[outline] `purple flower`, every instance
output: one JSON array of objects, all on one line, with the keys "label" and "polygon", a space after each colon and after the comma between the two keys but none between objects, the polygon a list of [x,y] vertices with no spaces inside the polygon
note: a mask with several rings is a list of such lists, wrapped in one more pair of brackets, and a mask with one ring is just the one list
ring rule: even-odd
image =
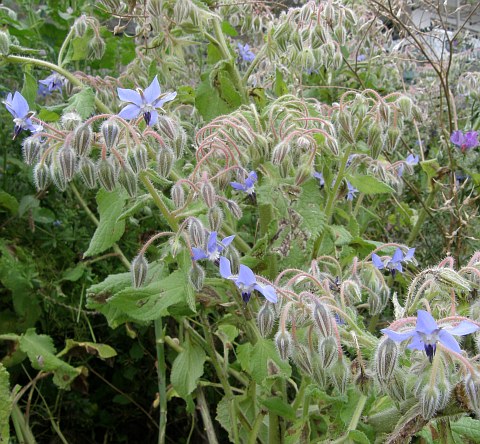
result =
[{"label": "purple flower", "polygon": [[193,257],[194,261],[195,260],[207,259],[213,262],[217,261],[220,257],[220,253],[232,242],[236,235],[229,236],[225,238],[220,242],[217,241],[217,232],[213,231],[210,234],[206,251],[200,248],[192,247]]},{"label": "purple flower", "polygon": [[320,187],[323,187],[325,185],[325,181],[322,173],[320,172],[316,172],[316,170],[313,174],[313,177],[319,180]]},{"label": "purple flower", "polygon": [[249,300],[252,292],[256,290],[263,294],[268,301],[273,303],[277,303],[277,295],[275,289],[270,285],[265,285],[257,283],[257,280],[252,270],[248,267],[242,264],[240,265],[239,274],[237,275],[232,275],[231,270],[230,263],[228,259],[224,257],[220,257],[220,273],[223,278],[233,280],[240,291],[243,299],[246,304]]},{"label": "purple flower", "polygon": [[[47,90],[49,94],[52,93],[56,90],[61,93],[63,84],[66,78],[55,72],[52,73],[52,74],[43,80],[39,80],[39,91],[41,91],[42,95],[45,95]],[[41,87],[42,84],[46,89]]]},{"label": "purple flower", "polygon": [[347,200],[351,201],[355,198],[355,194],[359,191],[348,181],[347,182],[347,187],[348,191],[346,197]]},{"label": "purple flower", "polygon": [[238,41],[237,46],[239,55],[244,62],[250,62],[254,60],[255,56],[253,52],[250,49],[248,44],[243,45],[239,42]]},{"label": "purple flower", "polygon": [[419,162],[419,155],[409,154],[405,160],[405,161],[401,163],[398,169],[398,177],[402,177],[404,171],[405,165],[412,166],[416,166]]},{"label": "purple flower", "polygon": [[402,333],[387,329],[382,329],[381,332],[385,334],[391,339],[398,342],[402,342],[408,339],[411,339],[407,348],[414,350],[425,350],[430,362],[432,362],[436,349],[437,341],[447,348],[457,353],[461,353],[461,350],[456,339],[451,335],[462,336],[476,332],[480,327],[469,321],[464,320],[455,327],[447,329],[438,326],[431,314],[423,310],[418,310],[417,315],[417,320],[415,329]]},{"label": "purple flower", "polygon": [[357,56],[357,62],[362,62],[366,60],[367,58],[367,56],[363,54],[361,54]]},{"label": "purple flower", "polygon": [[413,257],[415,252],[415,248],[410,248],[404,256],[401,249],[397,248],[394,253],[392,257],[384,262],[377,254],[372,254],[372,262],[375,267],[380,270],[385,269],[389,270],[394,277],[396,271],[403,272],[402,262],[408,263],[413,260]]},{"label": "purple flower", "polygon": [[249,195],[253,195],[255,191],[254,190],[254,185],[257,180],[257,175],[255,171],[251,171],[243,184],[238,182],[230,182],[230,185],[236,190],[244,191],[245,192]]},{"label": "purple flower", "polygon": [[8,93],[6,100],[3,101],[8,111],[12,114],[15,125],[14,130],[14,140],[22,130],[28,130],[34,133],[42,130],[44,128],[40,125],[35,124],[31,121],[31,117],[35,114],[31,110],[30,112],[28,103],[24,97],[19,92],[15,92],[12,97],[12,93]]},{"label": "purple flower", "polygon": [[156,75],[152,82],[144,91],[139,88],[135,91],[130,89],[117,88],[118,93],[120,100],[129,103],[120,111],[119,116],[128,120],[137,118],[141,114],[143,114],[146,124],[153,127],[158,121],[158,114],[157,109],[161,108],[164,103],[174,100],[177,94],[176,92],[162,94],[160,86]]},{"label": "purple flower", "polygon": [[464,134],[463,131],[457,130],[451,134],[450,141],[455,145],[459,147],[462,153],[464,153],[468,150],[477,147],[479,144],[478,135],[477,131],[469,131]]}]

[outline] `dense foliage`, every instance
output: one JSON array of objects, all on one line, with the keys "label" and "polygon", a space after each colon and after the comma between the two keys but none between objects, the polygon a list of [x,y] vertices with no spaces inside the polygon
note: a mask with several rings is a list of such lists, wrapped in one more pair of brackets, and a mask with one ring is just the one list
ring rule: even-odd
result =
[{"label": "dense foliage", "polygon": [[[1,301],[0,312],[0,442],[120,443],[125,442],[354,443],[480,442],[480,252],[478,247],[480,43],[463,26],[480,11],[478,2],[465,2],[455,11],[442,2],[416,2],[415,8],[435,7],[438,18],[429,29],[418,29],[407,1],[309,1],[290,8],[281,2],[174,0],[75,2],[27,0],[0,4],[1,119],[0,262]],[[457,31],[447,30],[451,18],[457,18]]]}]

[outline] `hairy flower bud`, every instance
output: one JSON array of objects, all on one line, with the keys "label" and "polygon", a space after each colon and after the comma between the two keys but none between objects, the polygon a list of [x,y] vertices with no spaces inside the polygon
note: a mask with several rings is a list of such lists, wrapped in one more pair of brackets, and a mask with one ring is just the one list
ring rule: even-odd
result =
[{"label": "hairy flower bud", "polygon": [[54,163],[50,165],[50,177],[56,187],[61,191],[65,191],[67,186],[67,182],[60,167],[59,167],[58,163]]},{"label": "hairy flower bud", "polygon": [[419,402],[422,410],[422,414],[423,418],[427,420],[432,418],[435,414],[439,407],[440,399],[440,393],[438,388],[434,385],[427,384],[423,389],[420,395]]},{"label": "hairy flower bud", "polygon": [[147,260],[144,254],[140,253],[135,257],[131,263],[131,268],[132,286],[135,288],[139,288],[144,284],[147,274],[149,265]]},{"label": "hairy flower bud", "polygon": [[224,203],[226,203],[228,209],[235,219],[237,219],[237,220],[241,218],[243,213],[240,207],[235,201],[231,200],[228,200]]},{"label": "hairy flower bud", "polygon": [[386,383],[390,380],[397,365],[399,354],[399,348],[398,343],[385,336],[380,340],[374,355],[374,363],[375,373],[378,379],[382,383]]},{"label": "hairy flower bud", "polygon": [[394,371],[389,381],[380,385],[385,393],[396,402],[401,402],[405,400],[407,396],[407,389],[406,375],[401,369],[397,368]]},{"label": "hairy flower bud", "polygon": [[321,389],[325,389],[327,385],[327,376],[326,372],[321,363],[318,355],[314,354],[312,357],[313,374],[313,378],[316,383]]},{"label": "hairy flower bud", "polygon": [[92,60],[98,60],[102,58],[105,52],[106,47],[105,42],[99,35],[95,34],[93,38],[89,41],[88,46],[88,50],[87,59]]},{"label": "hairy flower bud", "polygon": [[187,143],[187,134],[184,129],[180,127],[177,132],[177,134],[173,140],[172,143],[173,149],[177,160],[178,159],[182,157],[186,147]]},{"label": "hairy flower bud", "polygon": [[203,199],[207,206],[207,207],[211,208],[215,205],[216,197],[216,193],[214,187],[212,183],[207,181],[205,181],[201,184],[200,189],[200,193]]},{"label": "hairy flower bud", "polygon": [[413,103],[412,99],[407,96],[402,96],[397,100],[396,104],[397,103],[401,112],[406,118],[410,119],[412,114],[413,104]]},{"label": "hairy flower bud", "polygon": [[78,169],[80,176],[87,187],[87,188],[92,189],[96,188],[97,184],[97,175],[95,163],[91,159],[87,157],[82,157],[79,162]]},{"label": "hairy flower bud", "polygon": [[480,380],[477,374],[474,378],[470,373],[465,378],[464,382],[465,390],[470,406],[471,410],[474,411],[477,416],[480,416]]},{"label": "hairy flower bud", "polygon": [[114,119],[110,119],[103,122],[101,126],[101,130],[106,146],[109,150],[113,148],[117,145],[119,139],[120,129],[118,125]]},{"label": "hairy flower bud", "polygon": [[328,308],[321,302],[315,301],[312,308],[312,319],[317,328],[320,335],[325,338],[327,337],[331,337],[333,334],[332,316]]},{"label": "hairy flower bud", "polygon": [[275,336],[275,344],[280,356],[282,360],[287,360],[292,354],[292,339],[291,335],[288,331],[284,330],[279,330]]},{"label": "hairy flower bud", "polygon": [[90,125],[85,124],[80,126],[75,130],[74,135],[72,139],[72,146],[76,153],[81,157],[85,157],[90,154],[93,138],[93,133]]},{"label": "hairy flower bud", "polygon": [[313,375],[313,366],[311,356],[309,349],[302,344],[298,343],[295,343],[293,349],[292,358],[295,363],[306,375],[311,376]]},{"label": "hairy flower bud", "polygon": [[0,55],[6,56],[9,54],[10,44],[10,39],[8,34],[4,31],[0,30]]},{"label": "hairy flower bud", "polygon": [[167,178],[172,170],[175,159],[174,153],[172,149],[168,147],[163,147],[158,150],[157,156],[157,170],[160,176],[164,178]]},{"label": "hairy flower bud", "polygon": [[260,333],[264,338],[268,337],[272,331],[275,321],[275,313],[271,303],[267,301],[259,310],[257,316],[257,322]]},{"label": "hairy flower bud", "polygon": [[216,232],[220,231],[222,225],[224,220],[224,217],[223,212],[220,207],[216,206],[208,209],[208,218],[209,222],[210,230]]},{"label": "hairy flower bud", "polygon": [[105,189],[110,192],[114,190],[117,185],[118,175],[116,167],[111,159],[100,159],[97,164],[97,177],[101,185]]},{"label": "hairy flower bud", "polygon": [[38,137],[27,137],[23,142],[22,147],[22,151],[25,163],[28,165],[33,165],[38,159],[40,152],[41,144]]},{"label": "hairy flower bud", "polygon": [[376,159],[379,155],[381,151],[383,145],[382,140],[382,131],[380,127],[377,123],[373,122],[368,128],[367,144],[371,150],[371,154],[372,158]]},{"label": "hairy flower bud", "polygon": [[161,132],[165,135],[170,139],[173,140],[177,135],[178,129],[178,125],[175,120],[165,115],[159,115],[157,123],[157,125]]},{"label": "hairy flower bud", "polygon": [[240,265],[240,255],[237,249],[231,244],[230,244],[227,249],[223,252],[223,256],[227,258],[230,261],[232,273],[234,274],[238,274],[239,269]]},{"label": "hairy flower bud", "polygon": [[61,122],[63,128],[68,131],[72,131],[76,128],[81,124],[82,120],[81,116],[76,112],[69,112],[62,115]]},{"label": "hairy flower bud", "polygon": [[177,209],[182,208],[185,204],[185,194],[183,186],[179,183],[177,183],[172,186],[171,191],[171,197],[175,206]]},{"label": "hairy flower bud", "polygon": [[70,147],[65,145],[58,152],[57,158],[59,166],[62,172],[64,178],[66,182],[70,181],[73,177],[75,173],[76,161],[76,155],[74,151]]},{"label": "hairy flower bud", "polygon": [[196,291],[200,291],[203,287],[203,285],[205,277],[205,272],[203,268],[196,262],[198,261],[193,261],[192,266],[189,272],[189,280],[192,285],[195,289]]},{"label": "hairy flower bud", "polygon": [[138,174],[142,171],[146,170],[148,167],[148,153],[147,148],[143,145],[139,145],[134,147],[128,156],[128,162],[134,172]]},{"label": "hairy flower bud", "polygon": [[131,168],[125,163],[121,168],[118,177],[118,181],[125,189],[130,197],[136,197],[137,193],[137,176]]},{"label": "hairy flower bud", "polygon": [[202,223],[199,219],[193,217],[189,219],[188,228],[188,233],[192,243],[194,246],[203,248],[206,240],[206,236],[205,229]]},{"label": "hairy flower bud", "polygon": [[80,17],[75,20],[73,27],[76,36],[78,37],[82,37],[84,36],[86,32],[88,27],[87,22],[87,17],[83,13]]},{"label": "hairy flower bud", "polygon": [[339,359],[329,371],[329,375],[332,382],[337,389],[341,394],[345,394],[347,385],[349,378],[349,369],[344,359]]},{"label": "hairy flower bud", "polygon": [[395,149],[400,139],[401,135],[400,129],[396,126],[390,126],[387,131],[387,134],[386,143],[385,147],[388,152],[393,152]]},{"label": "hairy flower bud", "polygon": [[291,147],[290,143],[281,141],[283,142],[278,143],[273,150],[272,155],[272,163],[278,165],[282,164],[288,154],[290,153]]},{"label": "hairy flower bud", "polygon": [[323,338],[319,340],[318,349],[320,357],[320,361],[325,369],[331,368],[337,362],[339,358],[338,347],[335,338],[332,336],[328,336],[330,337]]}]

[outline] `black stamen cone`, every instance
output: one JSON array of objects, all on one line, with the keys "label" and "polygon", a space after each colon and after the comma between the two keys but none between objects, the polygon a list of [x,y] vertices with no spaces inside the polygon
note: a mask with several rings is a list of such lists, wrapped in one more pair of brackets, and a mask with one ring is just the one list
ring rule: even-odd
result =
[{"label": "black stamen cone", "polygon": [[434,344],[426,344],[424,345],[425,351],[429,359],[430,363],[432,363],[434,355],[435,355],[436,347]]},{"label": "black stamen cone", "polygon": [[395,269],[391,269],[390,272],[393,279],[395,279],[395,277],[397,270]]},{"label": "black stamen cone", "polygon": [[19,125],[15,125],[14,129],[14,133],[13,138],[14,139],[21,133],[22,129],[23,128]]},{"label": "black stamen cone", "polygon": [[246,305],[249,301],[251,296],[251,293],[242,292],[242,298]]},{"label": "black stamen cone", "polygon": [[143,114],[144,119],[147,125],[149,125],[151,118],[151,112],[148,111]]},{"label": "black stamen cone", "polygon": [[254,192],[250,194],[249,193],[248,197],[250,200],[252,204],[252,205],[256,205],[257,204],[256,193]]}]

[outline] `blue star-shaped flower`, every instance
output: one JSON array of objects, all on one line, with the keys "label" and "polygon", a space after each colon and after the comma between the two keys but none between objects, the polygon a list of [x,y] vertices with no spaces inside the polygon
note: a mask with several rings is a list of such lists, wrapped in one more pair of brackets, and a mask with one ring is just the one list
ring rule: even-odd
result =
[{"label": "blue star-shaped flower", "polygon": [[119,116],[125,119],[129,120],[137,118],[142,113],[146,124],[153,127],[158,122],[158,113],[157,109],[161,108],[165,103],[174,100],[177,94],[176,92],[162,94],[160,86],[156,75],[152,82],[144,91],[139,88],[135,91],[130,89],[117,88],[119,99],[129,103],[120,111]]},{"label": "blue star-shaped flower", "polygon": [[220,253],[232,242],[236,235],[229,236],[225,238],[220,242],[217,241],[217,232],[213,231],[210,234],[206,251],[200,248],[192,247],[193,257],[194,260],[198,260],[207,259],[213,262],[217,262],[220,257]]},{"label": "blue star-shaped flower", "polygon": [[35,124],[31,121],[31,117],[35,114],[31,110],[30,112],[28,103],[24,97],[19,92],[15,92],[13,96],[11,92],[3,102],[7,109],[12,115],[14,118],[13,120],[15,124],[14,131],[14,140],[19,135],[22,130],[28,130],[34,133],[42,130],[44,128],[40,125]]},{"label": "blue star-shaped flower", "polygon": [[325,184],[325,181],[322,173],[320,172],[315,171],[313,174],[313,177],[319,180],[320,187],[323,188]]},{"label": "blue star-shaped flower", "polygon": [[438,326],[431,314],[423,310],[418,310],[417,315],[417,320],[415,329],[405,332],[398,332],[388,329],[382,329],[381,332],[385,334],[391,339],[398,342],[402,342],[411,338],[411,340],[407,348],[414,350],[425,350],[430,362],[432,362],[436,349],[436,344],[439,342],[449,349],[457,353],[462,353],[457,340],[451,335],[462,336],[476,332],[480,327],[471,322],[464,320],[455,327],[447,329]]},{"label": "blue star-shaped flower", "polygon": [[249,62],[253,61],[255,57],[254,53],[250,49],[248,44],[243,45],[239,42],[238,41],[237,46],[239,55],[244,62]]},{"label": "blue star-shaped flower", "polygon": [[257,175],[255,171],[251,171],[243,184],[238,182],[230,182],[230,185],[236,190],[242,191],[248,194],[248,195],[252,195],[255,193],[254,186],[257,180]]},{"label": "blue star-shaped flower", "polygon": [[[44,79],[39,81],[40,87],[39,85],[39,90],[44,96],[47,92],[52,93],[57,90],[61,93],[63,84],[66,78],[55,72],[54,71],[51,75]],[[42,88],[42,84],[43,86],[45,88]]]},{"label": "blue star-shaped flower", "polygon": [[348,181],[347,182],[347,189],[348,189],[346,197],[347,200],[351,201],[355,198],[355,194],[359,191]]},{"label": "blue star-shaped flower", "polygon": [[384,262],[377,254],[372,254],[372,262],[375,267],[380,270],[385,269],[389,270],[392,274],[394,276],[397,271],[401,273],[403,272],[402,262],[408,262],[412,261],[415,252],[415,248],[410,248],[405,255],[403,253],[401,249],[397,248],[394,253],[392,257]]},{"label": "blue star-shaped flower", "polygon": [[220,257],[220,273],[223,278],[233,280],[240,291],[243,299],[246,304],[249,300],[252,292],[256,290],[263,294],[268,301],[273,303],[277,303],[277,295],[275,289],[270,285],[263,285],[258,283],[254,273],[250,268],[242,264],[240,265],[239,274],[235,275],[232,274],[229,260],[224,257]]},{"label": "blue star-shaped flower", "polygon": [[479,146],[478,131],[469,131],[464,133],[458,129],[451,134],[450,141],[455,145],[460,148],[461,152],[464,153],[468,150]]}]

